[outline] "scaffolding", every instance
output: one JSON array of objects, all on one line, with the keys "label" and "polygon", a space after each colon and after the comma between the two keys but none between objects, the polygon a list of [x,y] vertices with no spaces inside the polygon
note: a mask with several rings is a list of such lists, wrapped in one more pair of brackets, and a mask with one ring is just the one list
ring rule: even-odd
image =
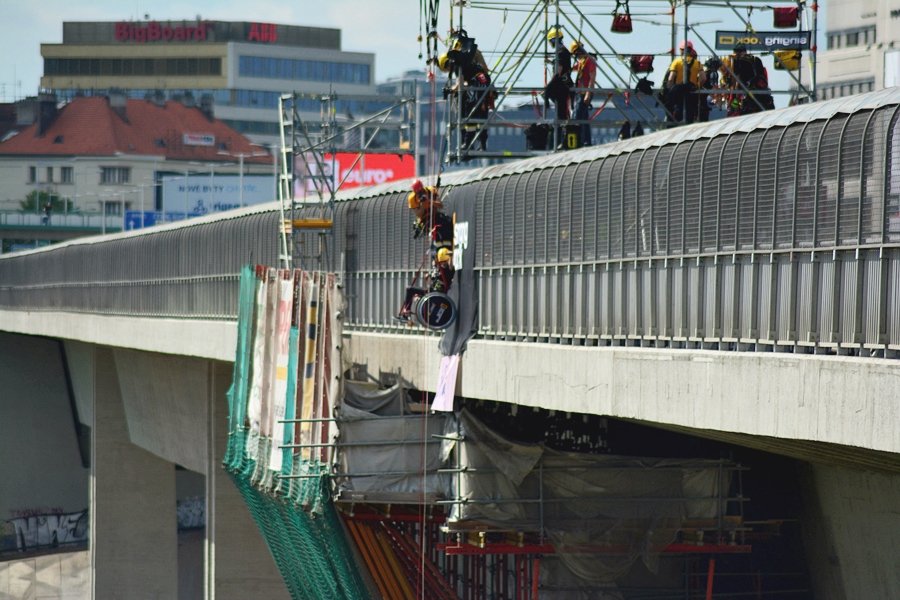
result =
[{"label": "scaffolding", "polygon": [[[597,580],[613,581],[641,560],[650,567],[663,557],[682,557],[696,585],[712,581],[713,575],[706,571],[707,581],[692,558],[702,557],[714,566],[716,556],[749,555],[761,526],[745,523],[742,475],[746,468],[729,460],[657,459],[608,455],[605,418],[591,415],[558,415],[548,421],[544,413],[535,419],[546,427],[545,440],[566,450],[506,440],[465,409],[457,413],[430,413],[427,398],[416,402],[398,379],[387,386],[349,379],[346,373],[342,398],[332,417],[285,420],[288,425],[327,427],[328,440],[282,446],[301,456],[317,456],[328,468],[334,501],[352,539],[383,597],[510,598],[537,598],[543,570],[553,569],[571,590],[597,582],[582,578],[591,571]],[[502,420],[517,410],[500,403]],[[282,478],[306,480],[320,475],[301,474]],[[777,521],[765,522],[765,527],[778,529]]]},{"label": "scaffolding", "polygon": [[[342,292],[336,274],[249,266],[242,270],[234,380],[229,393],[229,441],[224,464],[251,510],[294,597],[314,599],[375,597],[375,587],[385,598],[537,598],[555,590],[571,598],[574,591],[606,589],[626,579],[642,563],[653,573],[656,562],[668,561],[661,580],[672,597],[694,598],[701,585],[712,591],[713,567],[735,559],[731,577],[759,576],[744,563],[762,536],[778,536],[779,520],[750,523],[744,520],[743,466],[729,459],[655,457],[642,443],[640,456],[613,454],[607,417],[464,399],[456,412],[431,412],[433,396],[409,388],[399,375],[381,374],[379,381],[361,378],[364,367],[341,370]],[[363,591],[368,571],[373,593]],[[749,590],[746,578],[735,584]]]},{"label": "scaffolding", "polygon": [[[577,128],[591,125],[602,112],[614,113],[622,123],[635,121],[650,131],[675,125],[673,113],[657,100],[657,92],[662,85],[650,88],[645,84],[648,72],[633,68],[633,56],[664,57],[669,63],[687,51],[678,49],[678,40],[693,40],[701,56],[711,56],[722,66],[711,69],[716,79],[734,75],[726,55],[738,42],[748,45],[752,51],[769,47],[763,54],[773,56],[773,67],[789,74],[789,88],[766,90],[770,94],[789,95],[791,103],[815,101],[815,37],[817,33],[817,3],[804,0],[607,0],[582,1],[564,0],[455,0],[450,3],[448,33],[442,44],[435,14],[426,15],[429,63],[434,70],[443,51],[460,53],[460,37],[471,42],[465,28],[470,21],[483,22],[482,16],[470,19],[469,12],[502,14],[504,29],[513,15],[521,16],[516,31],[501,50],[485,53],[494,59],[489,66],[491,85],[481,86],[465,81],[461,74],[450,72],[444,94],[448,101],[445,132],[446,162],[462,162],[472,158],[504,159],[530,156],[579,146]],[[597,63],[597,76],[589,119],[560,119],[543,95],[554,66],[554,53],[545,35],[553,27],[561,28],[569,41],[580,41]],[[542,125],[550,137],[546,144],[513,153],[507,148],[475,149],[481,133],[497,127],[523,128]],[[739,22],[737,33],[746,32],[746,36],[715,36],[715,41],[704,35],[705,26],[713,22],[693,23],[694,9],[724,9]],[[630,44],[619,34],[632,31],[632,22],[636,28],[648,25],[665,27],[669,30],[663,51],[623,50]],[[729,97],[748,97],[761,110],[761,91],[753,91],[738,81],[726,88],[716,85],[697,92],[723,106]],[[795,16],[792,27],[760,40],[758,27],[752,22],[760,15],[772,14],[777,17],[786,8]],[[502,108],[518,103],[533,103],[536,119],[516,118]],[[543,84],[539,87],[521,84],[533,62],[543,63]],[[810,83],[805,85],[798,59],[802,50],[808,50]],[[613,26],[611,35],[599,29],[619,16],[627,16],[627,28]],[[479,103],[493,96],[493,108],[487,115],[477,109]],[[783,50],[773,50],[787,46],[799,53],[788,57]],[[570,93],[584,93],[588,88],[572,87]],[[629,4],[639,9],[632,12]]]},{"label": "scaffolding", "polygon": [[[342,95],[332,92],[325,94],[301,94],[295,92],[281,95],[279,102],[280,144],[281,148],[278,193],[281,215],[279,264],[283,268],[299,267],[323,269],[328,259],[329,238],[332,232],[335,197],[355,168],[371,153],[402,155],[412,154],[415,150],[411,137],[414,130],[414,98],[361,95]],[[361,106],[377,104],[379,108],[368,112],[364,118],[354,118],[350,108],[354,104]],[[338,173],[338,152],[356,154],[351,166]],[[303,244],[301,233],[310,231],[318,233],[315,244]],[[302,117],[311,104],[317,105],[318,118]],[[394,132],[385,143],[378,138],[385,132]]]}]

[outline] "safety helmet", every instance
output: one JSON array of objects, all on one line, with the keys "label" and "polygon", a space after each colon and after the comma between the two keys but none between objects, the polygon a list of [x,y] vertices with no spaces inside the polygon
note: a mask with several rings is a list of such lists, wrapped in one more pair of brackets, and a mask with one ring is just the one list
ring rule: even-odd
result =
[{"label": "safety helmet", "polygon": [[548,30],[547,37],[547,41],[551,41],[557,38],[562,38],[563,34],[562,29],[558,27],[552,27]]},{"label": "safety helmet", "polygon": [[411,185],[411,187],[412,191],[417,193],[422,191],[424,188],[424,186],[420,179],[415,179]]},{"label": "safety helmet", "polygon": [[437,250],[435,259],[437,263],[446,263],[452,261],[452,253],[450,249],[446,247],[442,247]]},{"label": "safety helmet", "polygon": [[570,44],[569,49],[570,53],[575,54],[579,52],[579,51],[583,49],[583,45],[578,41],[574,41]]},{"label": "safety helmet", "polygon": [[682,40],[679,44],[678,50],[683,52],[686,48],[690,50],[694,50],[694,48],[693,43],[689,40],[686,41]]},{"label": "safety helmet", "polygon": [[442,53],[438,58],[438,66],[440,70],[444,72],[448,72],[450,65],[450,61],[449,57],[447,53]]},{"label": "safety helmet", "polygon": [[407,197],[408,205],[409,209],[414,210],[420,207],[420,201],[416,192],[412,191],[409,192]]}]

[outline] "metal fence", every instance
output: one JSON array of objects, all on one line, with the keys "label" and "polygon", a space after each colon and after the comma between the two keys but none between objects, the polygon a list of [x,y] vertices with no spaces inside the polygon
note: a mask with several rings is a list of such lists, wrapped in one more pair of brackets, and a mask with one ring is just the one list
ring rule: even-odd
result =
[{"label": "metal fence", "polygon": [[97,238],[80,239],[30,252],[0,256],[0,309],[52,310],[149,317],[178,317],[208,319],[235,319],[237,314],[237,292],[241,267],[249,263],[275,264],[277,257],[277,237],[278,213],[270,210],[236,218],[200,219],[185,224]]},{"label": "metal fence", "polygon": [[[479,336],[507,339],[557,339],[586,344],[689,345],[734,349],[769,347],[900,350],[900,90],[867,94],[852,102],[834,101],[664,132],[618,144],[529,160],[510,166],[445,176],[445,209],[453,211],[469,206],[476,222],[469,250],[476,252],[479,293]],[[276,264],[278,212],[262,209],[252,214],[198,222],[0,258],[0,308],[55,309],[149,316],[235,318],[237,274],[242,263]],[[393,324],[391,317],[402,301],[404,289],[423,265],[424,243],[412,238],[404,184],[350,194],[337,203],[333,228],[323,253],[318,233],[298,234],[300,267],[336,270],[344,274],[347,328],[423,333]]]}]

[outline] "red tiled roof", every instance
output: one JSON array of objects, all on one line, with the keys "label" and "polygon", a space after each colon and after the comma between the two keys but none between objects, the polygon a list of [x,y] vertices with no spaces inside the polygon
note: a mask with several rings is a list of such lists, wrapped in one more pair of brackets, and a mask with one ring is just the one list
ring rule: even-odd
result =
[{"label": "red tiled roof", "polygon": [[[262,148],[252,145],[248,139],[221,121],[208,119],[199,108],[185,106],[179,102],[167,101],[162,107],[149,100],[127,99],[123,117],[111,107],[106,96],[76,97],[59,110],[55,118],[42,136],[37,135],[38,127],[36,123],[28,126],[7,141],[0,143],[0,155],[111,156],[117,154],[163,156],[167,159],[233,162],[235,157],[224,156],[218,152],[252,154],[262,152]],[[211,146],[189,145],[184,143],[184,134],[214,135],[215,144]],[[246,162],[271,162],[270,157],[245,158]]]}]

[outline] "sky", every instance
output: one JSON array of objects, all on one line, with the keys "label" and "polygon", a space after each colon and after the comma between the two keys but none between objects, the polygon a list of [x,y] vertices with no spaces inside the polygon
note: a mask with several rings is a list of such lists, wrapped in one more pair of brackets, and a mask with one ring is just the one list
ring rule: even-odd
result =
[{"label": "sky", "polygon": [[[338,28],[342,30],[342,49],[348,51],[373,52],[375,56],[375,82],[402,75],[407,70],[425,68],[424,60],[419,59],[419,0],[214,0],[183,1],[179,0],[39,0],[3,0],[5,19],[0,31],[0,101],[7,102],[37,93],[43,67],[40,51],[40,43],[62,43],[62,22],[70,21],[159,20],[193,20],[199,16],[206,20],[250,21]],[[596,32],[581,19],[577,19],[589,47],[601,48],[600,33],[621,53],[667,52],[670,42],[666,2],[637,4],[633,7],[634,33],[625,35],[609,33],[611,1],[580,0],[576,3],[588,17]],[[491,66],[516,35],[527,13],[537,0],[508,0],[504,5],[508,10],[466,9],[464,25],[470,36],[475,37]],[[702,23],[700,37],[711,42],[714,29],[743,29],[742,23],[727,9],[707,9],[693,7],[690,14],[693,23]],[[543,77],[541,61],[535,61],[517,81],[517,85],[538,87]],[[445,35],[449,27],[449,0],[440,3],[439,34]],[[771,18],[769,14],[755,16],[753,22],[758,29],[771,29]],[[655,65],[657,78],[661,78],[669,60],[658,56]],[[708,53],[695,36],[694,41],[701,56]],[[820,32],[824,28],[820,10]],[[495,84],[503,77],[495,75]],[[569,42],[575,35],[567,35]]]},{"label": "sky", "polygon": [[281,24],[332,27],[342,29],[342,46],[345,51],[376,52],[376,81],[399,75],[407,70],[420,68],[422,64],[418,59],[418,0],[412,0],[264,0],[241,1],[225,0],[196,0],[191,2],[175,0],[131,1],[87,0],[3,0],[4,23],[0,27],[0,92],[0,100],[7,102],[22,96],[33,95],[37,92],[43,67],[40,51],[40,43],[61,43],[63,21],[97,21],[144,20],[145,16],[158,21],[194,19],[199,15],[206,20],[241,21],[257,21]]}]

